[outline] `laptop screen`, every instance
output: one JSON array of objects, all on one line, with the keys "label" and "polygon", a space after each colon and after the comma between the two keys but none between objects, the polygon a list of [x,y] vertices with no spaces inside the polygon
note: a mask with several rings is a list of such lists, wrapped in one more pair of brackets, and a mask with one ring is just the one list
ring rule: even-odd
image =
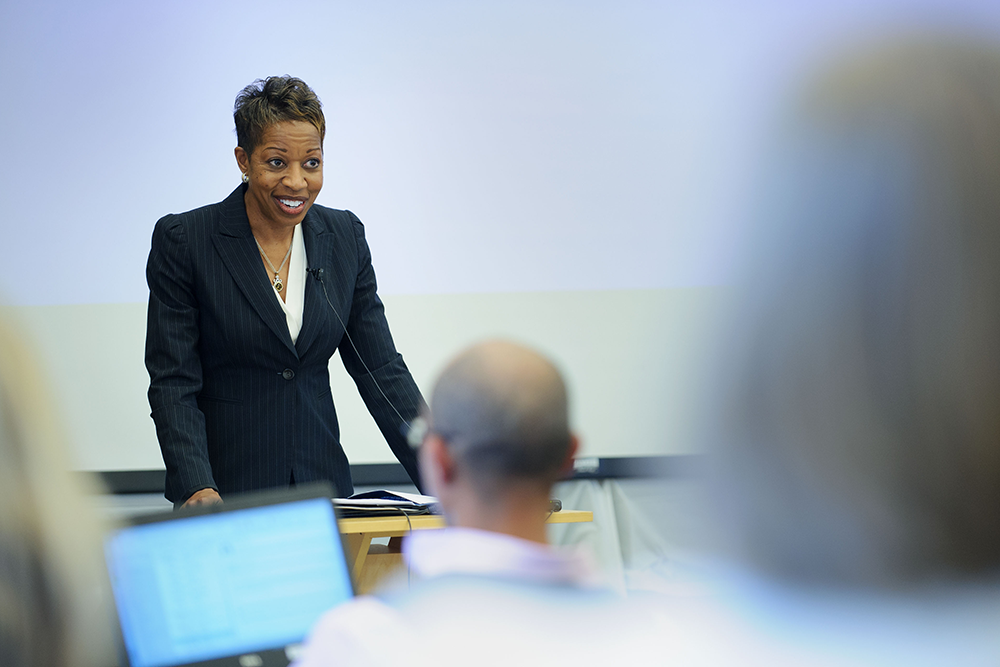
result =
[{"label": "laptop screen", "polygon": [[126,651],[131,667],[168,667],[277,648],[302,641],[323,612],[352,597],[352,586],[331,500],[321,497],[193,516],[179,516],[119,530],[106,540],[107,561]]}]

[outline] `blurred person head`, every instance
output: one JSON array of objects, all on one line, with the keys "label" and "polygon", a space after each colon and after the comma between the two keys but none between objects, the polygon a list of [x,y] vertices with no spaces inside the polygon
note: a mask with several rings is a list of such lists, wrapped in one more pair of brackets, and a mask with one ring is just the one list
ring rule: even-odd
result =
[{"label": "blurred person head", "polygon": [[80,481],[71,475],[56,422],[49,410],[52,401],[39,382],[39,368],[33,364],[17,332],[0,319],[0,663],[6,667],[59,667],[67,665],[107,664],[113,654],[110,647],[110,618],[101,562],[99,527],[87,507]]},{"label": "blurred person head", "polygon": [[539,353],[515,343],[490,340],[463,351],[445,368],[433,389],[429,409],[427,434],[420,451],[422,476],[431,493],[438,497],[449,524],[491,530],[545,542],[544,521],[548,517],[551,486],[570,470],[578,442],[569,429],[567,389],[558,369]]},{"label": "blurred person head", "polygon": [[809,82],[790,106],[770,147],[749,265],[737,291],[738,313],[730,326],[713,420],[714,473],[710,487],[732,552],[758,569],[784,577],[830,583],[904,585],[920,581],[966,577],[1000,568],[1000,47],[956,41],[913,40],[859,52]]}]

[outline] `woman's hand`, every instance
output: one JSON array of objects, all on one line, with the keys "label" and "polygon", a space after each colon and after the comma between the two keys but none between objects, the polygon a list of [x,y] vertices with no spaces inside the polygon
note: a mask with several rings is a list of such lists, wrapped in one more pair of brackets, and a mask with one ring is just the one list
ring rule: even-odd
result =
[{"label": "woman's hand", "polygon": [[182,507],[218,504],[223,502],[222,498],[216,490],[211,488],[204,488],[191,495],[185,502]]}]

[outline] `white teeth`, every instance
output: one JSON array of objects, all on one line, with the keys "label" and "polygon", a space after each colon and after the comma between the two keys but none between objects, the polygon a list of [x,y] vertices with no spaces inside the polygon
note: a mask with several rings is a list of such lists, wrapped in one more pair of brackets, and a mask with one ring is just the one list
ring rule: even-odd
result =
[{"label": "white teeth", "polygon": [[291,208],[297,208],[303,204],[304,202],[297,200],[279,199],[280,202],[287,206]]}]

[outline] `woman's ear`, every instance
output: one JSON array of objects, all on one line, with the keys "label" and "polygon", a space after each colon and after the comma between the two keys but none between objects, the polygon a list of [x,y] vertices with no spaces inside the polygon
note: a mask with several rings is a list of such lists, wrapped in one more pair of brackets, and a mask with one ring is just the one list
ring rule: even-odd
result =
[{"label": "woman's ear", "polygon": [[250,161],[249,156],[243,148],[237,145],[234,150],[235,156],[240,169],[243,174],[248,174],[250,167]]}]

